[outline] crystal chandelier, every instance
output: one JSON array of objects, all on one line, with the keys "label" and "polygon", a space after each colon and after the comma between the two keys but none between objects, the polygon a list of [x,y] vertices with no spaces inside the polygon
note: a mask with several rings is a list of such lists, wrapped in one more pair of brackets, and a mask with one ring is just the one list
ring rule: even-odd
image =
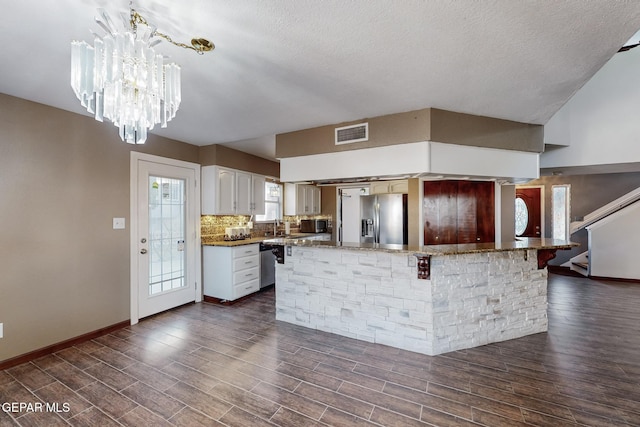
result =
[{"label": "crystal chandelier", "polygon": [[147,131],[153,129],[154,125],[160,123],[163,129],[175,115],[181,102],[180,67],[174,63],[165,64],[163,55],[157,54],[152,47],[165,40],[177,46],[194,50],[199,54],[215,49],[213,43],[203,38],[192,39],[191,46],[173,41],[169,36],[158,31],[151,25],[130,5],[130,14],[121,13],[124,24],[124,31],[117,29],[105,10],[98,9],[99,16],[94,19],[106,33],[103,37],[94,33],[94,45],[91,46],[85,42],[73,41],[71,45],[71,86],[82,105],[100,121],[107,117],[118,128],[121,139],[131,144],[143,144],[147,137]]}]

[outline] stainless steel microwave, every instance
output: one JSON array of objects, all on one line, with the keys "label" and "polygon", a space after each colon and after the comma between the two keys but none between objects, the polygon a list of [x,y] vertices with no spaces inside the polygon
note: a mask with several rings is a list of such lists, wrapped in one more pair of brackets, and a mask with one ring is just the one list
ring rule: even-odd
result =
[{"label": "stainless steel microwave", "polygon": [[326,233],[328,228],[327,220],[317,219],[309,219],[305,220],[300,220],[300,232],[305,233]]}]

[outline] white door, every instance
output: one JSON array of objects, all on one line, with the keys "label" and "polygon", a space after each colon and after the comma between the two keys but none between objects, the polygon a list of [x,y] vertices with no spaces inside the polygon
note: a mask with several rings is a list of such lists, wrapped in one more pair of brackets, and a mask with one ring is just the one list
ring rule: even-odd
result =
[{"label": "white door", "polygon": [[[141,318],[187,303],[200,300],[199,271],[199,203],[197,197],[199,193],[196,177],[200,174],[198,165],[158,158],[150,160],[139,157],[151,157],[137,154],[135,161],[136,174],[135,191],[135,214],[132,210],[132,324]],[[132,170],[134,162],[132,153]]]},{"label": "white door", "polygon": [[369,195],[369,188],[344,188],[340,189],[340,210],[341,242],[345,242],[356,243],[360,241],[360,232],[361,228],[360,223],[360,195]]}]

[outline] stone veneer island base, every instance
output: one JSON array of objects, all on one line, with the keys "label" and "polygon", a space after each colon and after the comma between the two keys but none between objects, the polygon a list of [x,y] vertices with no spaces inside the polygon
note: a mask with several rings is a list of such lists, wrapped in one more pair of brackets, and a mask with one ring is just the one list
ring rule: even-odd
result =
[{"label": "stone veneer island base", "polygon": [[287,322],[348,337],[430,355],[435,355],[547,331],[547,276],[546,261],[554,256],[556,249],[568,249],[574,244],[546,239],[526,239],[514,242],[485,244],[425,246],[416,251],[401,245],[338,245],[334,242],[319,242],[300,240],[274,239],[269,242],[280,248],[276,274],[276,319]]}]

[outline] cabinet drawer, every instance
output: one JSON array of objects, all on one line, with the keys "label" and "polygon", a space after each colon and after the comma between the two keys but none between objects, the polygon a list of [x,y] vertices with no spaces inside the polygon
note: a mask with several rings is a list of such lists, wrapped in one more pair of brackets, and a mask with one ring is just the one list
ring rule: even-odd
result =
[{"label": "cabinet drawer", "polygon": [[259,245],[257,244],[252,244],[250,245],[245,245],[233,248],[233,258],[245,257],[247,256],[254,255],[258,255],[259,253]]},{"label": "cabinet drawer", "polygon": [[239,271],[233,273],[233,286],[252,280],[257,279],[259,280],[259,270],[258,266],[253,268]]},{"label": "cabinet drawer", "polygon": [[246,269],[259,266],[259,258],[258,254],[253,256],[249,256],[240,258],[235,258],[233,261],[233,271],[235,272]]},{"label": "cabinet drawer", "polygon": [[234,286],[233,291],[233,300],[258,291],[260,289],[259,284],[259,280],[257,279],[252,281],[244,283],[240,285]]}]

